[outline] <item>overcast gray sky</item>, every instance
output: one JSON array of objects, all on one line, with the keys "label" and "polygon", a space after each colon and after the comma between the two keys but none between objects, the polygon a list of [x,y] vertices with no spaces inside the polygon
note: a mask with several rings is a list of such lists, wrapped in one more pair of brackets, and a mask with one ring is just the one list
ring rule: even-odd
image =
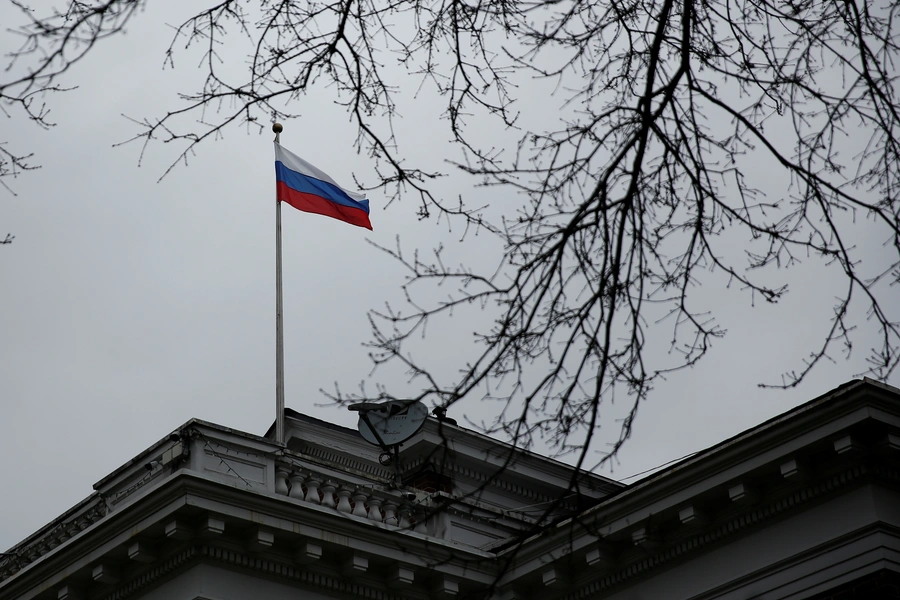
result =
[{"label": "overcast gray sky", "polygon": [[[139,145],[112,148],[137,131],[122,115],[158,116],[177,105],[174,91],[187,88],[197,72],[188,61],[172,72],[160,69],[173,17],[153,4],[124,36],[107,41],[74,69],[65,81],[80,88],[48,99],[57,126],[45,132],[20,118],[3,119],[0,139],[33,153],[41,169],[6,182],[17,196],[0,189],[0,235],[15,234],[14,244],[0,247],[0,433],[0,549],[8,548],[89,494],[93,483],[193,416],[261,435],[274,420],[274,178],[272,136],[235,128],[157,184],[176,152],[161,145],[152,146],[138,168]],[[698,367],[674,375],[656,389],[639,415],[634,433],[610,476],[623,478],[713,444],[838,386],[865,369],[866,350],[877,343],[865,329],[851,360],[821,365],[801,388],[785,392],[757,389],[758,382],[774,382],[821,341],[837,288],[831,270],[802,266],[791,273],[792,291],[780,305],[751,308],[747,297],[718,285],[698,289],[729,333]],[[412,201],[384,207],[384,199],[371,194],[373,233],[286,207],[284,214],[286,403],[296,410],[348,426],[356,425],[353,414],[323,404],[319,388],[353,389],[372,369],[363,343],[368,337],[366,311],[398,297],[403,271],[365,241],[391,246],[399,234],[407,248],[429,248],[441,240],[458,256],[474,257],[497,250],[481,236],[457,245],[459,231],[416,218]],[[326,92],[302,99],[302,118],[286,123],[282,144],[322,168],[346,187],[353,187],[352,174],[371,179],[371,164],[352,150],[354,130]],[[401,126],[412,132],[405,151],[444,169],[448,136],[435,108],[407,111]],[[448,360],[464,354],[455,341],[478,326],[458,319],[451,330],[433,337],[434,355]],[[476,191],[464,178],[449,178],[436,189],[445,194],[480,195],[502,208],[503,192]],[[479,405],[462,403],[453,416],[479,419]],[[2,1],[0,23],[11,25],[14,11]],[[7,52],[13,39],[4,32],[0,45]],[[544,98],[551,115],[557,99]],[[864,222],[860,238],[870,235]]]}]

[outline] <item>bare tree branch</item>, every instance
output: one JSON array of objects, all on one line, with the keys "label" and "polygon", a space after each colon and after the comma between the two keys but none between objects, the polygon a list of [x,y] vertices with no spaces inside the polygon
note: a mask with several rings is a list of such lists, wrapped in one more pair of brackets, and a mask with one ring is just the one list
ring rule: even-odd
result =
[{"label": "bare tree branch", "polygon": [[[375,183],[391,200],[412,197],[419,217],[441,219],[497,238],[503,251],[492,261],[450,267],[441,246],[428,258],[396,248],[380,248],[406,269],[405,305],[371,312],[371,354],[375,367],[398,365],[407,372],[416,397],[446,407],[466,397],[495,406],[494,420],[476,425],[527,449],[540,439],[584,468],[610,460],[629,436],[641,403],[665,375],[696,364],[725,332],[694,292],[697,285],[732,284],[753,299],[776,304],[791,288],[786,266],[816,259],[844,286],[817,344],[775,387],[795,387],[820,363],[851,351],[859,314],[880,332],[880,346],[869,350],[869,375],[886,380],[900,364],[900,326],[892,286],[900,282],[900,103],[896,94],[900,5],[874,0],[563,0],[559,1],[337,0],[318,2],[222,0],[179,24],[164,59],[173,68],[177,57],[201,49],[204,78],[163,116],[135,118],[134,142],[174,144],[179,150],[172,167],[233,125],[254,126],[298,116],[288,109],[313,90],[327,90],[346,111],[356,131],[356,149],[372,158]],[[27,20],[13,65],[28,63],[27,73],[0,84],[0,103],[48,127],[44,97],[60,88],[59,80],[103,38],[119,33],[143,4],[136,0],[71,1],[67,10],[39,18],[16,0]],[[444,197],[435,181],[442,175],[406,155],[394,128],[400,90],[412,79],[441,98],[458,170],[507,199],[525,198],[515,213],[468,205],[464,196]],[[448,374],[412,352],[429,326],[471,306],[485,310],[495,319],[490,330],[476,332],[477,346]],[[554,82],[560,109],[536,123],[523,115],[524,86],[533,80]],[[884,237],[884,265],[862,264],[853,241],[858,216]],[[217,59],[230,34],[250,42],[250,71],[237,79]],[[610,447],[597,460],[590,455],[609,404],[624,396],[628,402]],[[479,132],[482,123],[495,123],[518,138],[510,148],[497,148]],[[374,393],[333,394],[337,402],[405,397],[409,394],[378,387]],[[17,158],[0,145],[0,175],[26,169],[28,154]],[[762,177],[756,165],[772,165]]]}]

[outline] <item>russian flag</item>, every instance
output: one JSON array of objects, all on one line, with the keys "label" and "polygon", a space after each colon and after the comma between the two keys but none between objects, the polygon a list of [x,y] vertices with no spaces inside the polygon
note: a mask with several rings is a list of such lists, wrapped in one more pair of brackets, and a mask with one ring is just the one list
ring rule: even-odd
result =
[{"label": "russian flag", "polygon": [[372,226],[369,219],[369,205],[365,195],[343,189],[329,176],[311,164],[283,148],[276,141],[275,145],[277,193],[277,199],[286,203],[301,211],[328,216],[354,225],[372,230]]}]

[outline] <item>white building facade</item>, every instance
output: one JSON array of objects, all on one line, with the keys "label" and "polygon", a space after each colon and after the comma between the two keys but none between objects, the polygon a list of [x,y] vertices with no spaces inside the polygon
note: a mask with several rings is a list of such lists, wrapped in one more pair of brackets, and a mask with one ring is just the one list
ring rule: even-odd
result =
[{"label": "white building facade", "polygon": [[89,497],[0,557],[0,600],[162,600],[487,598],[494,599],[756,599],[838,600],[900,598],[900,390],[866,380],[850,382],[791,411],[628,486],[502,444],[444,420],[429,418],[422,430],[404,444],[399,463],[381,466],[378,449],[350,430],[289,411],[286,420],[286,444],[193,419],[96,484]]}]

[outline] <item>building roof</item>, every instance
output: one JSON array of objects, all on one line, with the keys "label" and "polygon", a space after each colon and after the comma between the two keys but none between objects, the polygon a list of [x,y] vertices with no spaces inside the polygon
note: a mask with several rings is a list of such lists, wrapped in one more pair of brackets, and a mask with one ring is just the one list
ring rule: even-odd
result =
[{"label": "building roof", "polygon": [[[243,540],[276,564],[300,544],[311,544],[335,560],[391,560],[414,571],[439,554],[447,559],[430,567],[429,586],[438,575],[474,589],[488,584],[509,591],[554,585],[563,574],[573,598],[597,594],[641,579],[669,565],[813,505],[873,475],[893,482],[899,475],[883,466],[895,462],[900,443],[900,389],[866,379],[853,381],[626,486],[610,479],[576,471],[570,466],[496,442],[481,434],[429,418],[424,428],[405,444],[398,486],[392,470],[378,463],[378,452],[354,431],[293,411],[287,412],[287,444],[193,419],[96,483],[89,497],[9,550],[0,561],[0,599],[49,597],[44,593],[69,580],[80,586],[99,586],[91,570],[107,563],[138,574],[139,562],[150,557],[130,540],[144,540],[152,548],[166,548],[164,540],[201,540],[207,549],[209,536]],[[553,510],[537,516],[525,509],[552,505]],[[557,499],[576,490],[581,502]]]}]

